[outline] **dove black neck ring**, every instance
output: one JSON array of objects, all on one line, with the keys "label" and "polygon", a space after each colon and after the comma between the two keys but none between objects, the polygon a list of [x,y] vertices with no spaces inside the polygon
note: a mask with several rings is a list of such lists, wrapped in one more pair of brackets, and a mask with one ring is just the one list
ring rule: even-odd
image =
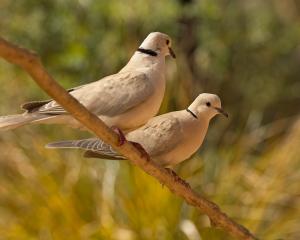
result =
[{"label": "dove black neck ring", "polygon": [[197,115],[190,110],[188,109],[185,110],[190,113],[194,118],[198,119]]},{"label": "dove black neck ring", "polygon": [[151,56],[157,56],[158,54],[154,51],[150,49],[138,48],[137,51]]}]

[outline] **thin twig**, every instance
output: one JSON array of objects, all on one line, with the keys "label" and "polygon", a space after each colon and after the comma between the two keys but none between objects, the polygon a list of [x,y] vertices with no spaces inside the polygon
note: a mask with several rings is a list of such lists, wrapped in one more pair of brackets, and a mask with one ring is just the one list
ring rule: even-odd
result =
[{"label": "thin twig", "polygon": [[128,158],[130,162],[141,168],[147,173],[155,178],[170,189],[175,194],[183,198],[189,204],[194,206],[207,215],[216,226],[238,239],[249,240],[258,239],[248,231],[246,228],[232,220],[224,213],[220,209],[216,204],[206,199],[191,189],[188,183],[164,168],[157,165],[152,161],[147,161],[133,145],[128,142],[121,146],[117,146],[118,140],[118,136],[96,116],[90,112],[53,79],[43,66],[39,58],[36,54],[12,44],[6,41],[0,37],[0,56],[13,64],[18,65],[28,72],[38,85],[75,118],[104,141],[109,144],[120,153]]}]

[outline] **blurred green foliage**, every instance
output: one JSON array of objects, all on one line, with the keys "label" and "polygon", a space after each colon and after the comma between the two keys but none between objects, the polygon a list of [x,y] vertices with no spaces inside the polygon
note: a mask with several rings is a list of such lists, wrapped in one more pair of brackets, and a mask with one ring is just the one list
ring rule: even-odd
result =
[{"label": "blurred green foliage", "polygon": [[[7,39],[37,52],[52,75],[67,88],[90,82],[117,71],[124,65],[146,35],[153,30],[168,33],[173,38],[173,46],[178,56],[177,61],[168,60],[167,73],[168,85],[161,113],[184,108],[202,91],[216,93],[221,97],[224,107],[231,115],[228,121],[217,117],[211,125],[207,138],[199,153],[176,168],[179,175],[187,179],[195,189],[217,203],[232,217],[249,228],[262,239],[300,239],[300,171],[300,126],[299,117],[300,95],[300,2],[293,0],[246,1],[206,0],[116,1],[71,0],[35,1],[0,0],[0,34]],[[126,162],[112,162],[93,159],[84,159],[78,151],[57,151],[44,149],[44,144],[56,140],[85,137],[89,134],[58,126],[30,126],[0,134],[0,239],[179,239],[231,239],[224,233],[211,227],[207,218],[175,196],[153,179]],[[0,65],[0,114],[15,113],[22,102],[47,97],[22,70],[1,60]]]}]

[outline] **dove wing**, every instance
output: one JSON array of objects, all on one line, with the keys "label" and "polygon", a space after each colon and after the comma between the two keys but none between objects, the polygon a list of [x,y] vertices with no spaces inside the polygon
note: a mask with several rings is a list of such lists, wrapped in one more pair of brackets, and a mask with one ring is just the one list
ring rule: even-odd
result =
[{"label": "dove wing", "polygon": [[[154,91],[154,87],[146,74],[141,72],[124,72],[106,77],[101,80],[85,85],[70,92],[73,96],[89,110],[95,114],[98,115],[114,116],[123,113],[145,101],[148,97],[152,95]],[[37,112],[44,114],[55,115],[68,114],[56,101],[52,101],[38,108]]]},{"label": "dove wing", "polygon": [[[157,156],[161,154],[165,154],[173,149],[180,143],[183,134],[180,122],[176,117],[174,117],[170,114],[166,114],[156,117],[151,120],[144,126],[131,132],[126,135],[127,140],[135,142],[140,143],[151,157]],[[85,155],[87,157],[95,157],[113,159],[125,159],[125,157],[121,155],[117,152],[108,144],[97,138],[89,138],[91,139],[86,139],[70,141],[64,141],[51,143],[46,146],[52,148],[79,148],[83,149],[87,151]]]},{"label": "dove wing", "polygon": [[147,124],[142,127],[131,132],[126,135],[126,138],[131,141],[140,143],[151,157],[154,157],[168,152],[175,148],[180,142],[182,138],[183,134],[180,122],[173,114],[169,113],[162,115],[158,116],[150,120]]}]

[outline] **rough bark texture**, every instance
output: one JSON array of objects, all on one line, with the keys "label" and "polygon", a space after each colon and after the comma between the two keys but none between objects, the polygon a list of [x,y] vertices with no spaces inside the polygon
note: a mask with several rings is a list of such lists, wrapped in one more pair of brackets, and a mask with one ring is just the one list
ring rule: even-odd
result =
[{"label": "rough bark texture", "polygon": [[107,143],[112,145],[116,150],[128,158],[130,162],[141,168],[147,173],[155,178],[170,189],[175,194],[183,198],[189,204],[197,208],[209,217],[216,227],[220,228],[234,237],[238,239],[258,239],[248,231],[246,228],[232,220],[224,213],[220,209],[216,204],[206,199],[191,189],[190,185],[170,171],[157,165],[152,161],[142,157],[140,153],[133,145],[128,142],[121,146],[118,146],[118,136],[96,116],[90,112],[74,98],[51,77],[43,66],[39,58],[36,54],[12,44],[6,41],[0,37],[0,56],[6,60],[21,67],[30,74],[35,81],[41,88],[61,105],[67,111],[96,135]]}]

